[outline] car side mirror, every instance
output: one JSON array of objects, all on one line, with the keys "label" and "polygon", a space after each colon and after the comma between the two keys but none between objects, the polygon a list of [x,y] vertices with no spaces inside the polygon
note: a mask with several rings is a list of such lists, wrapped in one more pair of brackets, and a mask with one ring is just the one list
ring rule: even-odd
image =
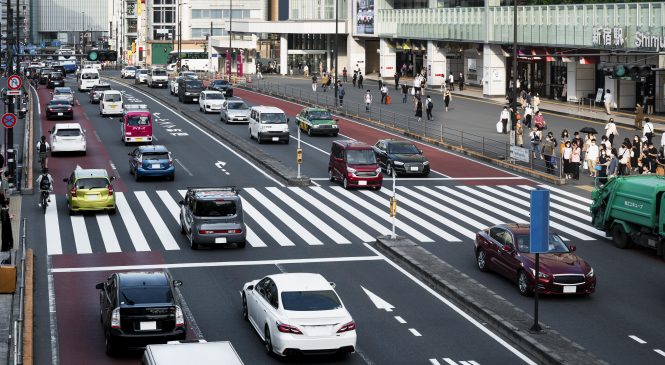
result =
[{"label": "car side mirror", "polygon": [[111,181],[111,182],[115,180],[115,176],[110,176],[109,180]]},{"label": "car side mirror", "polygon": [[253,290],[254,289],[254,285],[251,285],[247,286],[246,290]]},{"label": "car side mirror", "polygon": [[97,284],[96,284],[95,288],[99,290],[102,290],[104,287],[104,283],[99,283]]},{"label": "car side mirror", "polygon": [[180,280],[173,280],[173,285],[176,287],[182,286],[183,282]]},{"label": "car side mirror", "polygon": [[507,253],[511,253],[513,252],[513,248],[512,245],[503,245],[502,248],[503,251]]},{"label": "car side mirror", "polygon": [[336,285],[334,282],[329,282],[329,283],[333,289],[337,286]]},{"label": "car side mirror", "polygon": [[185,201],[181,200],[177,203],[181,206],[185,205],[184,204],[184,202]]},{"label": "car side mirror", "polygon": [[63,178],[63,182],[68,183],[69,181],[69,179],[67,178]]},{"label": "car side mirror", "polygon": [[50,130],[47,132],[50,134],[52,134],[52,131]]},{"label": "car side mirror", "polygon": [[571,252],[575,252],[576,251],[576,247],[575,245],[571,245],[570,244],[569,249]]},{"label": "car side mirror", "polygon": [[133,154],[132,153],[128,153],[128,156],[133,156]]}]

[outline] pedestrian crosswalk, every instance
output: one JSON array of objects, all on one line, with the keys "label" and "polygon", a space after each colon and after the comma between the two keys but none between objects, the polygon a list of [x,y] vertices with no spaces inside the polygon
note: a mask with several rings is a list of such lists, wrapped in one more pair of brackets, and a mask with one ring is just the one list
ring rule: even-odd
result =
[{"label": "pedestrian crosswalk", "polygon": [[459,361],[457,362],[450,358],[442,358],[443,362],[439,362],[438,359],[431,358],[433,359],[429,359],[431,365],[444,365],[442,364],[450,365],[481,365],[477,362],[472,360],[463,361]]},{"label": "pedestrian crosswalk", "polygon": [[[313,246],[358,244],[375,240],[376,236],[391,234],[392,222],[388,213],[389,201],[393,191],[346,190],[338,186],[318,186],[314,187],[279,187],[243,188],[242,194],[248,246],[253,248]],[[188,249],[188,240],[180,232],[178,203],[184,196],[185,190],[159,190],[151,191],[116,192],[117,215],[103,213],[68,216],[65,195],[54,195],[41,223],[45,232],[48,255],[112,252],[170,251]],[[534,187],[525,185],[459,186],[441,186],[413,186],[397,188],[398,207],[396,225],[397,234],[422,244],[462,244],[473,240],[477,231],[501,222],[529,222],[529,193]],[[591,226],[586,198],[578,197],[559,189],[552,189],[551,194],[550,226],[560,232],[564,239],[588,241],[605,237],[604,233]]]}]

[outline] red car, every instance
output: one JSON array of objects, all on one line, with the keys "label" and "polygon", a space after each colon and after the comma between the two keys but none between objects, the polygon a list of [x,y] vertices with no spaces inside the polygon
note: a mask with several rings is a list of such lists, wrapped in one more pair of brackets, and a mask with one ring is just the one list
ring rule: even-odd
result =
[{"label": "red car", "polygon": [[[530,224],[523,224],[509,223],[491,227],[477,233],[474,247],[477,266],[482,271],[494,271],[516,282],[521,295],[529,295],[533,293],[535,277],[535,255],[529,253],[530,233]],[[595,291],[596,279],[593,268],[585,261],[573,253],[576,248],[565,244],[561,238],[556,233],[550,232],[549,253],[540,255],[540,265],[538,285],[539,293],[548,294],[591,294]]]}]

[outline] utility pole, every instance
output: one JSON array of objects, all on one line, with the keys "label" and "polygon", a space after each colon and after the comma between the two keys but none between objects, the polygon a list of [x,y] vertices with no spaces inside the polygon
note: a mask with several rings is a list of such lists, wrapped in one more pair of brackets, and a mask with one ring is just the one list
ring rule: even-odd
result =
[{"label": "utility pole", "polygon": [[122,60],[120,64],[124,64],[125,60],[124,51],[125,36],[124,19],[125,13],[124,0],[119,0],[121,1],[120,6],[120,22],[121,24],[120,29],[121,27],[120,35],[122,39],[121,38],[120,45],[120,56]]},{"label": "utility pole", "polygon": [[6,59],[8,74],[13,74],[13,52],[12,48],[13,40],[13,16],[11,5],[11,1],[7,0],[7,20],[6,43],[7,61]]},{"label": "utility pole", "polygon": [[[16,64],[17,70],[20,70],[20,61],[19,56],[20,50],[19,46],[20,40],[20,9],[19,0],[16,0],[16,33],[15,37],[16,55]],[[9,2],[12,0],[6,0]]]},{"label": "utility pole", "polygon": [[177,71],[180,71],[181,65],[181,45],[182,35],[181,14],[181,6],[182,2],[179,0],[178,5],[178,48],[177,67]]},{"label": "utility pole", "polygon": [[231,73],[232,67],[232,38],[232,13],[233,9],[232,5],[233,1],[231,0],[230,0],[229,21],[229,49],[228,54],[230,58],[228,61],[229,63],[229,67],[230,71],[228,76],[230,80],[232,72]]},{"label": "utility pole", "polygon": [[334,69],[334,105],[337,106],[338,100],[338,77],[339,73],[338,66],[338,55],[339,51],[338,46],[338,10],[339,0],[335,0],[335,36],[334,45],[335,49],[334,66],[333,71]]},{"label": "utility pole", "polygon": [[[514,4],[513,25],[513,35],[514,39],[513,46],[513,100],[511,107],[512,108],[510,125],[512,126],[514,120],[516,124],[517,108],[517,97],[518,63],[518,52],[517,29],[517,18],[518,8],[517,4],[518,0],[513,0]],[[510,144],[514,143],[514,141],[511,143]],[[510,132],[509,137],[510,139]]]}]

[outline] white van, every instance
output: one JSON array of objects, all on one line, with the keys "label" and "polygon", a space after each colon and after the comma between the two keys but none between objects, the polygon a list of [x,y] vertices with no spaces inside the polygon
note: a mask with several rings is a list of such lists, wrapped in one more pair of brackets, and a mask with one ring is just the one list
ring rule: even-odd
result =
[{"label": "white van", "polygon": [[100,77],[99,73],[96,69],[93,68],[83,69],[78,79],[78,91],[87,91],[91,89],[100,82]]},{"label": "white van", "polygon": [[166,344],[155,344],[147,345],[142,360],[141,365],[180,365],[185,364],[208,365],[215,365],[219,364],[230,365],[244,365],[241,359],[230,342],[226,341],[207,342],[204,340],[195,340],[193,341],[170,341]]},{"label": "white van", "polygon": [[102,93],[99,104],[100,111],[100,115],[119,115],[123,113],[123,98],[121,92],[117,90],[107,90]]},{"label": "white van", "polygon": [[250,116],[248,125],[250,138],[256,138],[259,144],[265,141],[282,142],[289,143],[290,139],[289,126],[288,124],[289,120],[281,109],[269,106],[255,106],[250,109]]}]

